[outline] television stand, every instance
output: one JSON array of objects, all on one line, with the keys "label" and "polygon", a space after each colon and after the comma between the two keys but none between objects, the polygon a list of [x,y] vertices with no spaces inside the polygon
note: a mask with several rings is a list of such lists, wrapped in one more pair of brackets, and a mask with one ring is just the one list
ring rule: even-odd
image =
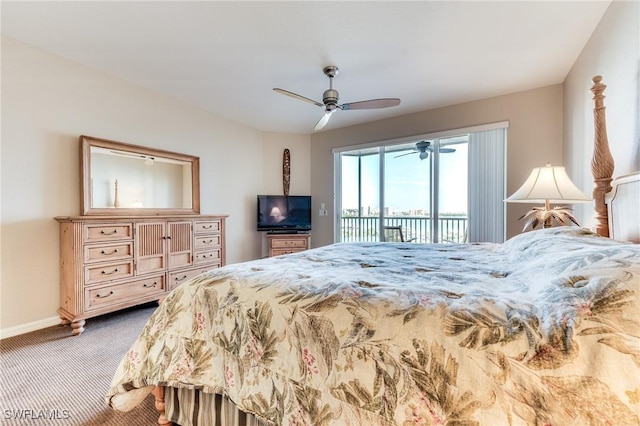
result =
[{"label": "television stand", "polygon": [[277,256],[287,254],[301,252],[310,248],[310,240],[311,234],[307,232],[305,233],[268,233],[267,235],[269,251],[269,257]]}]

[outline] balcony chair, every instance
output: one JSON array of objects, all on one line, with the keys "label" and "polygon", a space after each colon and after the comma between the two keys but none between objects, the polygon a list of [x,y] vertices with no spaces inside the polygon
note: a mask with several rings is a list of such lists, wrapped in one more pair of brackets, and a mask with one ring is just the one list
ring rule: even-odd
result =
[{"label": "balcony chair", "polygon": [[410,242],[416,240],[416,238],[412,238],[407,240],[405,240],[401,226],[384,226],[384,237],[383,241],[388,242]]}]

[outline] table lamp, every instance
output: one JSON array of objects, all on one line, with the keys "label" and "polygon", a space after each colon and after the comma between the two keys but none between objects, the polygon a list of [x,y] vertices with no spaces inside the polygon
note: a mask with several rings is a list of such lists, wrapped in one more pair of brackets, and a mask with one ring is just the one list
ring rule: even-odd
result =
[{"label": "table lamp", "polygon": [[567,203],[590,202],[591,198],[578,189],[568,176],[563,166],[551,166],[548,162],[545,167],[534,168],[530,175],[524,183],[518,190],[504,201],[509,202],[526,203],[545,202],[544,207],[535,207],[518,219],[527,219],[523,231],[529,228],[534,229],[540,224],[545,228],[551,227],[553,221],[565,226],[570,222],[579,225],[570,208],[564,205],[551,208],[551,203]]}]

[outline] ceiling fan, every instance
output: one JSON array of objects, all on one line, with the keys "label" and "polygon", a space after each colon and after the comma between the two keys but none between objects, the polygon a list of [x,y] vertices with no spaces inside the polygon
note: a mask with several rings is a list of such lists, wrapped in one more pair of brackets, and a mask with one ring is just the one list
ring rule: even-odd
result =
[{"label": "ceiling fan", "polygon": [[338,109],[345,110],[376,109],[385,108],[400,105],[400,99],[396,98],[386,98],[374,99],[356,102],[338,104],[339,98],[338,91],[333,89],[333,79],[338,73],[338,67],[332,65],[324,68],[323,72],[329,79],[330,84],[328,89],[323,93],[323,101],[322,103],[283,89],[275,88],[273,90],[279,93],[316,105],[325,109],[324,113],[314,128],[314,130],[320,130],[326,125],[334,111]]},{"label": "ceiling fan", "polygon": [[[433,152],[433,148],[430,141],[423,141],[416,142],[416,147],[413,152],[404,153],[395,157],[396,158],[408,155],[419,153],[419,158],[422,160],[428,158],[429,152]],[[439,153],[451,153],[456,151],[455,148],[439,147]]]}]

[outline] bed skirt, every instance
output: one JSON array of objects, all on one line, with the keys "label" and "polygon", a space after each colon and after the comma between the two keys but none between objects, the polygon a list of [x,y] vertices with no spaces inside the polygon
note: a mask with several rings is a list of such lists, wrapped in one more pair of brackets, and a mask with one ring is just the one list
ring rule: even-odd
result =
[{"label": "bed skirt", "polygon": [[206,393],[192,389],[165,387],[164,399],[166,419],[176,424],[186,426],[273,426],[270,422],[259,419],[254,415],[241,411],[233,402],[223,395]]}]

